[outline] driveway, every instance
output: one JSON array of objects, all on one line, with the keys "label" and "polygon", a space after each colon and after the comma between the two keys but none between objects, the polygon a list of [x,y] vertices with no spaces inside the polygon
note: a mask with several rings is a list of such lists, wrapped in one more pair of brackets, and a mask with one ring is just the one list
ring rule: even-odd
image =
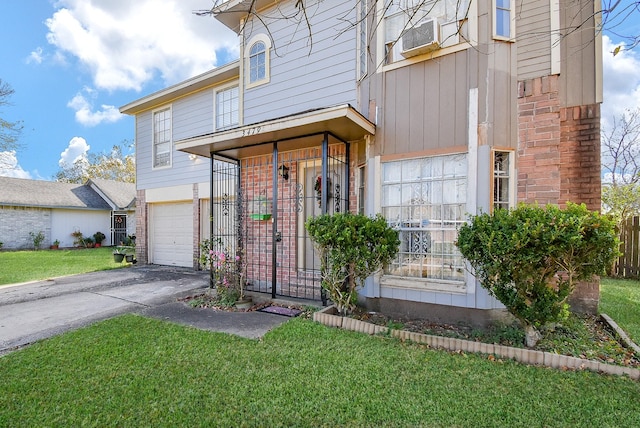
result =
[{"label": "driveway", "polygon": [[[16,285],[0,286],[0,356],[37,341],[102,320],[126,313],[136,313],[201,329],[238,335],[248,338],[257,339],[289,319],[285,316],[257,311],[234,312],[192,308],[177,299],[200,293],[208,287],[208,272],[176,267],[153,265],[137,265],[131,267],[58,278],[50,280]],[[276,303],[292,303],[285,300],[272,300],[269,295],[253,294],[254,302],[269,301]],[[299,300],[297,304],[313,305],[319,303]]]},{"label": "driveway", "polygon": [[50,337],[57,334],[117,315],[129,312],[143,312],[148,309],[159,307],[170,302],[175,302],[177,298],[202,291],[208,284],[207,272],[198,272],[191,269],[150,265],[146,265],[65,277],[49,280],[17,285],[0,286],[0,355],[38,340]]}]

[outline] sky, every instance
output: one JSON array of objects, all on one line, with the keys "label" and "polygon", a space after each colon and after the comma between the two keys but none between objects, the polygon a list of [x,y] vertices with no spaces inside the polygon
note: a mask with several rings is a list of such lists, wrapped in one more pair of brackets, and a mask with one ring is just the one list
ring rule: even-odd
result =
[{"label": "sky", "polygon": [[[107,153],[113,145],[134,141],[134,121],[132,117],[119,114],[118,108],[134,100],[231,61],[238,56],[237,36],[210,16],[201,17],[194,14],[195,10],[210,9],[213,0],[3,0],[0,18],[0,78],[15,90],[9,105],[0,107],[0,118],[11,121],[22,120],[24,127],[20,140],[21,147],[16,152],[0,152],[0,156],[15,166],[9,170],[0,170],[0,175],[41,180],[53,180],[63,161],[70,165],[79,155]],[[626,41],[623,36],[640,33],[640,11],[625,18],[612,16],[612,32],[604,31],[603,50],[604,101],[602,107],[602,126],[606,128],[627,109],[640,108],[640,47],[612,56],[615,46]],[[634,1],[624,0],[616,9],[620,11]]]},{"label": "sky", "polygon": [[238,56],[238,36],[210,16],[197,16],[192,11],[212,8],[212,0],[3,0],[0,16],[0,78],[15,90],[9,101],[11,105],[0,106],[0,118],[11,121],[22,120],[24,127],[17,152],[0,153],[15,166],[13,170],[0,170],[0,175],[51,181],[60,168],[60,160],[72,164],[77,157],[86,153],[108,153],[113,145],[134,141],[134,118],[119,113],[118,108],[139,98],[233,60]]}]

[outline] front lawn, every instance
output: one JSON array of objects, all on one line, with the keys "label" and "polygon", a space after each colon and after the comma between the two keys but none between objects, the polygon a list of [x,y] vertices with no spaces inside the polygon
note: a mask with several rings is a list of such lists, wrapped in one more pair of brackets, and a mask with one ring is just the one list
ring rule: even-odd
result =
[{"label": "front lawn", "polygon": [[44,280],[55,277],[112,269],[127,266],[126,262],[118,263],[114,262],[111,247],[99,247],[101,248],[70,249],[27,251],[0,251],[0,286],[8,284],[19,283],[38,280]]},{"label": "front lawn", "polygon": [[329,328],[304,319],[294,319],[268,334],[261,342],[218,333],[213,333],[132,315],[126,315],[42,342],[0,358],[0,426],[299,426],[303,427],[336,426],[363,427],[448,426],[467,427],[516,426],[640,426],[640,382],[588,372],[565,372],[491,359],[478,355],[448,353],[390,339]]}]

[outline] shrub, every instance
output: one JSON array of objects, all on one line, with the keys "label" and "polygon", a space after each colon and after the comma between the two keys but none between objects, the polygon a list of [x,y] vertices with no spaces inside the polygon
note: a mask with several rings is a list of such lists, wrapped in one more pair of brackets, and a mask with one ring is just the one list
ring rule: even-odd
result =
[{"label": "shrub", "polygon": [[591,279],[596,275],[602,274],[618,255],[618,242],[613,221],[595,212],[588,211],[585,206],[568,203],[566,210],[550,205],[543,208],[533,205],[522,205],[511,211],[499,209],[492,214],[482,214],[472,217],[471,222],[460,227],[456,244],[464,257],[468,260],[481,284],[509,310],[526,327],[529,347],[536,344],[537,328],[547,323],[561,320],[568,315],[566,300],[573,291],[577,282]]},{"label": "shrub", "polygon": [[44,232],[42,231],[37,232],[39,233],[29,232],[29,234],[33,242],[33,246],[35,250],[39,250],[41,247],[41,245],[45,238]]},{"label": "shrub", "polygon": [[75,230],[75,231],[71,233],[71,235],[74,239],[73,244],[77,247],[86,247],[85,240],[83,234],[79,230]]},{"label": "shrub", "polygon": [[97,244],[102,244],[102,242],[106,239],[106,235],[99,231],[93,235],[94,242]]},{"label": "shrub", "polygon": [[212,240],[206,239],[200,243],[200,264],[206,269],[211,269],[210,288],[216,287],[217,301],[224,306],[231,306],[239,300],[244,298],[244,288],[243,271],[244,271],[240,254],[232,254],[232,250],[225,248],[220,238]]},{"label": "shrub", "polygon": [[305,226],[320,254],[321,266],[322,284],[325,289],[341,314],[345,314],[355,309],[357,298],[357,288],[361,286],[366,278],[386,265],[397,254],[400,243],[397,232],[388,226],[386,221],[379,213],[375,218],[347,213],[329,214],[308,219]]}]

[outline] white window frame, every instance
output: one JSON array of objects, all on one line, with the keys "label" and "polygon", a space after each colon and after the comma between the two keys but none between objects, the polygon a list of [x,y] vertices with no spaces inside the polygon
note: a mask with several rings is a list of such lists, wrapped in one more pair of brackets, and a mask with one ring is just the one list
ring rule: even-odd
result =
[{"label": "white window frame", "polygon": [[[245,59],[244,63],[245,67],[246,82],[245,86],[247,89],[267,83],[270,81],[270,61],[271,41],[267,34],[258,34],[251,38],[247,44],[244,53]],[[265,47],[264,56],[265,60],[264,62],[265,74],[263,78],[251,82],[251,49],[258,43],[263,43]]]},{"label": "white window frame", "polygon": [[[173,143],[172,120],[173,120],[172,107],[171,105],[152,110],[152,169],[159,169],[170,168],[172,165]],[[164,112],[168,112],[169,116],[168,125],[168,130],[164,130],[169,132],[169,140],[160,142],[157,139],[157,135],[158,131],[156,121],[156,115]],[[168,152],[169,158],[167,165],[158,165],[157,159],[159,154],[164,154]],[[166,152],[164,151],[158,153],[157,146],[164,143],[168,143],[169,148]]]},{"label": "white window frame", "polygon": [[[465,288],[466,274],[464,268],[464,260],[454,244],[458,227],[466,222],[467,188],[469,178],[468,161],[469,153],[452,153],[443,155],[439,155],[385,162],[381,164],[382,177],[381,212],[391,227],[396,228],[400,232],[401,246],[399,254],[385,270],[382,282],[386,285],[399,286],[409,281],[413,289],[417,284],[421,288],[455,292],[460,292]],[[410,171],[410,163],[419,163],[430,159],[433,171],[442,171],[440,176],[407,176],[404,170]],[[452,196],[449,192],[445,198],[445,182],[456,186],[462,184],[458,189],[464,189],[464,200],[454,202],[445,200]],[[385,166],[391,163],[399,163],[401,171],[399,176],[397,172],[385,177]],[[456,165],[464,165],[464,173],[453,170],[446,170],[447,160],[453,160]],[[392,187],[400,187],[400,192],[409,191],[411,196],[407,201],[401,199],[408,195],[399,194]],[[384,196],[388,190],[389,198],[399,196],[400,204],[393,203]],[[464,158],[462,162],[456,163],[455,157]],[[452,218],[456,206],[459,212]],[[421,192],[416,186],[423,186]]]},{"label": "white window frame", "polygon": [[[504,201],[496,201],[496,192],[497,186],[501,186],[496,181],[507,179],[508,181],[507,200],[506,206],[501,207],[503,208],[510,209],[515,207],[516,199],[516,192],[515,151],[512,149],[500,149],[496,148],[492,150],[491,161],[491,202],[490,209],[492,213],[500,202],[504,205]],[[497,171],[495,167],[495,160],[498,153],[506,154],[508,157],[508,167],[506,171]]]},{"label": "white window frame", "polygon": [[357,59],[357,75],[359,80],[362,80],[367,74],[368,68],[367,64],[368,60],[367,51],[368,53],[368,21],[369,17],[368,12],[368,0],[358,0],[358,16],[357,35],[358,39],[357,42],[358,46]]},{"label": "white window frame", "polygon": [[[238,83],[234,82],[233,84],[226,85],[215,89],[213,94],[214,114],[214,129],[218,131],[232,128],[240,124],[240,89]],[[235,89],[237,90],[237,104],[238,108],[237,115],[237,120],[235,123],[231,122],[227,124],[223,124],[223,126],[219,126],[218,121],[221,114],[225,114],[220,112],[220,107],[218,101],[218,95],[225,92]]]},{"label": "white window frame", "polygon": [[[515,0],[493,0],[492,8],[493,30],[493,38],[497,40],[506,41],[515,41]],[[509,26],[507,35],[498,33],[498,9],[505,11],[509,14]],[[508,9],[504,8],[499,8],[499,2],[507,2],[509,6]]]}]

